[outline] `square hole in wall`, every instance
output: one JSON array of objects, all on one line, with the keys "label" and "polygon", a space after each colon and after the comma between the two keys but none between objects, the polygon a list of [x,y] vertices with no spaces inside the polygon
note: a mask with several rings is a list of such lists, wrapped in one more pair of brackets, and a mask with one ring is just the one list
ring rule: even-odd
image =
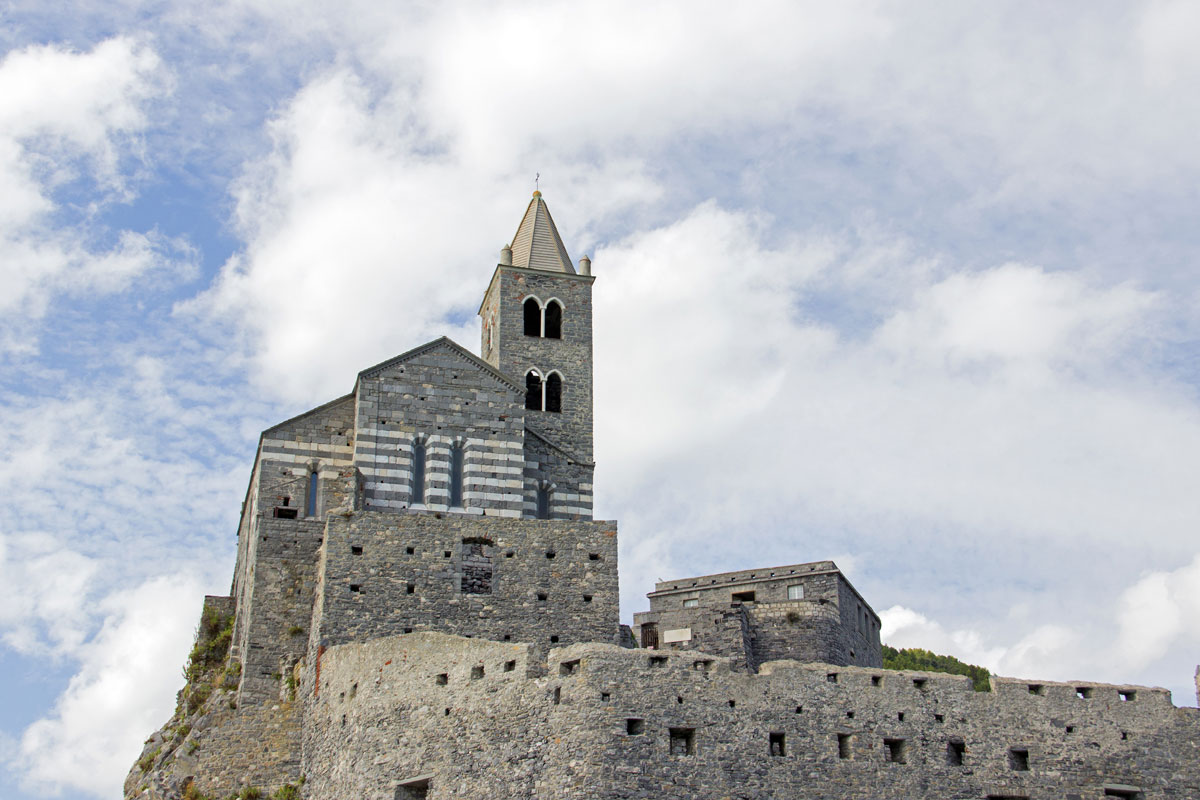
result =
[{"label": "square hole in wall", "polygon": [[538,592],[536,596],[539,602],[543,602],[547,600],[547,593]]},{"label": "square hole in wall", "polygon": [[640,718],[626,718],[626,735],[640,735],[644,734],[645,728],[645,720]]},{"label": "square hole in wall", "polygon": [[1009,768],[1015,771],[1030,771],[1028,750],[1023,748],[1010,748],[1008,752],[1008,762]]},{"label": "square hole in wall", "polygon": [[509,660],[504,663],[503,670],[506,672],[511,672],[515,670],[517,664],[516,660]]},{"label": "square hole in wall", "polygon": [[592,602],[594,596],[586,594],[582,596],[583,602],[588,603]]},{"label": "square hole in wall", "polygon": [[505,554],[505,558],[513,558],[514,556],[514,552],[512,551],[507,551]]},{"label": "square hole in wall", "polygon": [[406,586],[406,594],[415,594],[415,584],[410,582]]},{"label": "square hole in wall", "polygon": [[776,757],[782,757],[786,755],[786,745],[785,734],[782,732],[772,732],[768,734],[769,750],[770,755]]},{"label": "square hole in wall", "polygon": [[944,715],[940,714],[935,714],[934,717],[935,722],[940,723],[944,723]]},{"label": "square hole in wall", "polygon": [[575,659],[575,660],[560,662],[559,669],[559,674],[564,676],[574,674],[579,671],[580,663],[580,659]]},{"label": "square hole in wall", "polygon": [[913,681],[913,685],[915,689],[921,690],[925,690],[927,683],[927,679],[923,678],[914,678]]},{"label": "square hole in wall", "polygon": [[610,702],[611,697],[610,693],[606,692],[602,692],[600,696],[601,702],[606,702],[604,703]]},{"label": "square hole in wall", "polygon": [[691,756],[696,754],[695,728],[669,728],[669,738],[670,746],[669,751],[671,755],[684,756]]},{"label": "square hole in wall", "polygon": [[452,552],[450,551],[444,551],[444,558],[451,558],[452,556]]},{"label": "square hole in wall", "polygon": [[1076,687],[1076,694],[1079,699],[1088,699],[1092,696],[1092,691],[1091,687]]},{"label": "square hole in wall", "polygon": [[838,673],[827,673],[826,678],[827,682],[834,683],[838,683]]},{"label": "square hole in wall", "polygon": [[476,665],[471,668],[471,679],[476,680],[480,679],[484,677],[485,671],[484,666],[480,665]]},{"label": "square hole in wall", "polygon": [[444,686],[448,684],[448,673],[442,673],[435,676],[435,684],[437,685]]},{"label": "square hole in wall", "polygon": [[351,555],[363,555],[363,548],[360,546],[351,546]]},{"label": "square hole in wall", "polygon": [[1136,691],[1132,690],[1122,690],[1118,692],[1121,701],[1125,702],[1134,701],[1136,698]]},{"label": "square hole in wall", "polygon": [[897,713],[897,715],[898,721],[903,722],[905,718],[905,712],[901,711]]},{"label": "square hole in wall", "polygon": [[558,643],[559,641],[559,636],[557,635],[550,635],[549,639],[551,643]]},{"label": "square hole in wall", "polygon": [[357,593],[361,592],[361,586],[358,584],[350,584],[349,589],[351,593]]},{"label": "square hole in wall", "polygon": [[598,561],[602,560],[600,554],[596,553],[589,553],[588,557],[590,561]]},{"label": "square hole in wall", "polygon": [[1029,694],[1033,695],[1042,696],[1044,693],[1044,686],[1039,684],[1028,684],[1028,690]]},{"label": "square hole in wall", "polygon": [[406,547],[406,554],[411,555],[415,554],[415,548],[413,547]]},{"label": "square hole in wall", "polygon": [[847,719],[854,719],[855,715],[855,711],[847,711],[846,714]]},{"label": "square hole in wall", "polygon": [[905,739],[899,738],[885,738],[884,743],[886,750],[885,755],[888,762],[901,764],[905,764],[907,760],[907,743]]},{"label": "square hole in wall", "polygon": [[963,759],[965,752],[965,743],[961,740],[953,739],[947,742],[946,761],[947,765],[954,766],[961,766],[963,763]]},{"label": "square hole in wall", "polygon": [[872,675],[871,678],[871,685],[874,687],[878,687],[882,686],[882,676],[876,675]]},{"label": "square hole in wall", "polygon": [[666,656],[651,656],[648,661],[649,667],[666,667],[668,660]]}]

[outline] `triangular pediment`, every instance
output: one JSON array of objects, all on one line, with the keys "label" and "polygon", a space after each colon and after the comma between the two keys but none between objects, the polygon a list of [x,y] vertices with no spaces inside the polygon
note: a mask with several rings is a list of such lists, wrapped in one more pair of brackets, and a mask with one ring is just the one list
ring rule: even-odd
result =
[{"label": "triangular pediment", "polygon": [[464,364],[474,368],[506,389],[520,393],[525,389],[512,379],[449,338],[443,336],[360,372],[359,379],[375,377],[395,367],[415,360],[422,356],[440,351],[447,352],[462,360]]},{"label": "triangular pediment", "polygon": [[575,270],[541,193],[536,191],[528,206],[512,242],[512,266],[516,267],[569,274],[575,274]]}]

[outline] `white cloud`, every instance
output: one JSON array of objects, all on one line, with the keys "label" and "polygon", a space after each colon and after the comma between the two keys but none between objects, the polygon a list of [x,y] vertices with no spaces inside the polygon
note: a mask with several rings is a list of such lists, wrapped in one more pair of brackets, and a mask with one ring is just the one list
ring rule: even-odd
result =
[{"label": "white cloud", "polygon": [[79,793],[97,797],[120,797],[123,779],[140,750],[142,741],[170,716],[174,696],[180,685],[179,671],[190,646],[203,595],[203,586],[187,574],[154,578],[133,589],[111,594],[101,605],[106,619],[98,635],[78,652],[82,665],[49,715],[26,728],[19,747],[23,787],[41,793]]},{"label": "white cloud", "polygon": [[[165,254],[179,246],[154,233],[118,232],[110,245],[100,242],[107,233],[93,221],[97,210],[114,200],[129,199],[129,186],[122,165],[137,149],[136,137],[147,125],[146,104],[166,90],[161,63],[153,50],[128,38],[112,38],[84,54],[48,44],[10,52],[0,64],[0,181],[6,188],[0,203],[0,281],[5,287],[0,303],[5,322],[0,328],[0,350],[30,351],[37,334],[31,323],[44,315],[48,302],[60,294],[84,297],[121,290],[139,275],[171,263]],[[57,195],[79,181],[91,182],[93,189],[85,206],[61,201]],[[63,216],[78,218],[73,224],[64,226]]]},{"label": "white cloud", "polygon": [[1120,665],[1128,670],[1140,670],[1160,659],[1172,648],[1193,648],[1200,643],[1200,632],[1194,621],[1200,618],[1200,554],[1190,564],[1172,571],[1156,571],[1145,575],[1121,594],[1117,602],[1117,620],[1119,631],[1113,654]]},{"label": "white cloud", "polygon": [[5,644],[20,652],[60,656],[74,651],[85,639],[89,624],[89,615],[80,602],[94,584],[100,566],[95,561],[73,550],[60,539],[50,535],[34,533],[11,535],[0,533],[0,636]]}]

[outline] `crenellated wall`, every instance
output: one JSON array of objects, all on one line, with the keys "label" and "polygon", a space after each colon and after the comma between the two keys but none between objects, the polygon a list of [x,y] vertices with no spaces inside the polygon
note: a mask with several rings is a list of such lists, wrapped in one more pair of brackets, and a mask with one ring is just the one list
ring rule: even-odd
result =
[{"label": "crenellated wall", "polygon": [[[790,798],[852,800],[984,798],[1192,798],[1200,796],[1200,711],[1172,706],[1166,690],[1091,683],[1057,684],[996,679],[991,693],[976,693],[966,677],[780,661],[764,664],[757,675],[732,671],[728,660],[691,652],[665,653],[586,643],[551,651],[548,674],[538,677],[527,648],[427,633],[332,647],[324,653],[319,696],[306,685],[305,771],[312,800],[352,796],[373,800],[420,796],[431,798]],[[424,796],[397,787],[412,780],[429,782]]]}]

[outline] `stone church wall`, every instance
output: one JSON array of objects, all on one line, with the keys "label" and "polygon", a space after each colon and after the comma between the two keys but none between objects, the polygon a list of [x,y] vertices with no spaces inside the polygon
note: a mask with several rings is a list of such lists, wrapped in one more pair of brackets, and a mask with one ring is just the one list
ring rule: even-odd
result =
[{"label": "stone church wall", "polygon": [[[619,627],[616,522],[484,519],[467,515],[361,513],[330,517],[319,561],[318,644],[328,646],[415,631],[433,630],[499,641],[530,642],[542,655],[552,647],[580,641],[613,642]],[[480,557],[490,562],[489,593],[464,593],[464,582],[474,588],[481,575]]]}]

